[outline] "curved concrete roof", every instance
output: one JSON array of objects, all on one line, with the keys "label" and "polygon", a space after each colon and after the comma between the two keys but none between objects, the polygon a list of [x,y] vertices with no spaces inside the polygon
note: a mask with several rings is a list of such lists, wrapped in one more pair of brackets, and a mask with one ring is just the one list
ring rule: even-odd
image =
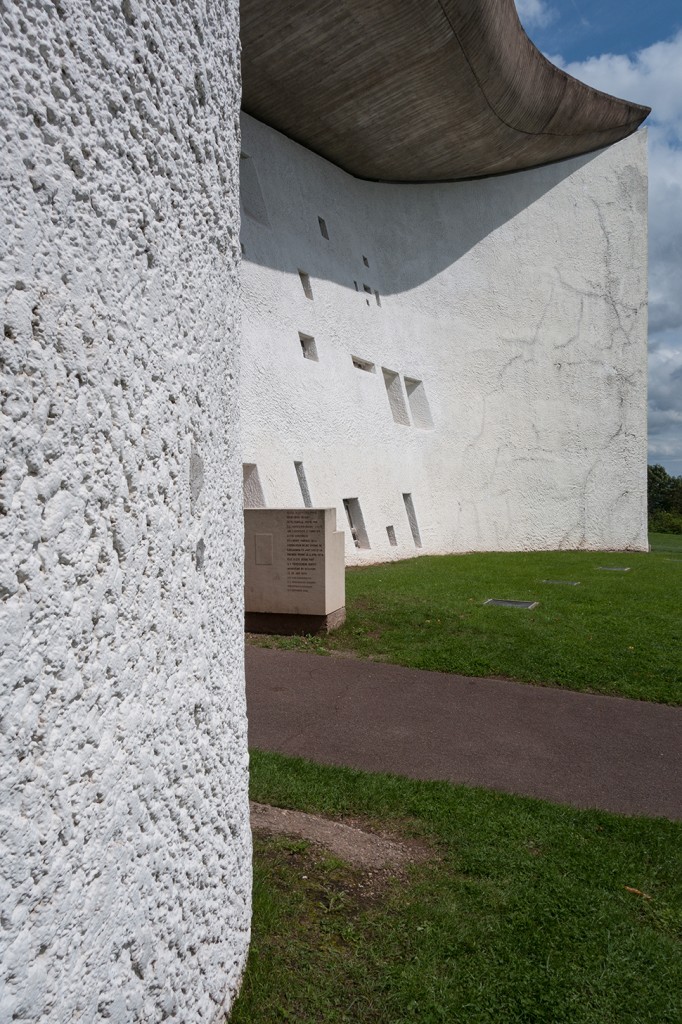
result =
[{"label": "curved concrete roof", "polygon": [[578,82],[546,60],[524,33],[512,0],[271,0],[241,0],[243,103],[245,111],[358,177],[386,181],[444,181],[498,174],[545,164],[598,149],[634,132],[650,109],[609,96]]}]

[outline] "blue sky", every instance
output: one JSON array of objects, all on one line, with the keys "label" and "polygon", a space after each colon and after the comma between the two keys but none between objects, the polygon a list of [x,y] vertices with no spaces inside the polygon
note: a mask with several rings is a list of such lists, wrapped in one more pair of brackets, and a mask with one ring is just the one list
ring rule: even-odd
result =
[{"label": "blue sky", "polygon": [[516,0],[521,21],[532,40],[552,61],[576,77],[604,91],[654,108],[646,123],[649,130],[649,461],[661,463],[674,475],[682,475],[682,4],[677,0],[602,0]]}]

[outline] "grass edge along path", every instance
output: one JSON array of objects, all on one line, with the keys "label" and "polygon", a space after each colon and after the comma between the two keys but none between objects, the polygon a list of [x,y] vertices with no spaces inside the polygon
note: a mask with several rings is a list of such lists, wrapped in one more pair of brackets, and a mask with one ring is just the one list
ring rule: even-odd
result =
[{"label": "grass edge along path", "polygon": [[253,751],[251,797],[258,801],[362,822],[432,845],[433,859],[392,876],[365,875],[301,841],[256,837],[253,938],[247,973],[229,1024],[436,1024],[679,1024],[681,1006],[680,906],[682,902],[682,826],[660,819],[631,818],[554,806],[540,801],[474,789],[314,765],[301,760]]},{"label": "grass edge along path", "polygon": [[[557,552],[493,553],[423,557],[351,569],[346,574],[347,622],[332,634],[314,637],[249,637],[249,643],[325,654],[341,652],[421,669],[453,672],[470,676],[505,677],[519,681],[678,705],[682,703],[682,550],[678,561],[675,545],[665,548],[671,537],[652,538],[666,549],[649,553]],[[533,611],[484,606],[489,597],[540,601]],[[577,587],[548,584],[544,580],[580,581]],[[602,567],[630,567],[630,572],[603,571]]]}]

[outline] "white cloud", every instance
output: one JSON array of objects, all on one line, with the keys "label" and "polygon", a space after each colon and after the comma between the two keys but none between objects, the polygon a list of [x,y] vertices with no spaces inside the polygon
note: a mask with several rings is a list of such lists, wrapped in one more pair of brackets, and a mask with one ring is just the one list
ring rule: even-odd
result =
[{"label": "white cloud", "polygon": [[581,62],[565,63],[560,56],[549,59],[575,77],[603,91],[652,107],[649,126],[650,378],[650,462],[665,462],[671,472],[682,475],[682,30],[669,40],[658,42],[633,55],[605,54]]},{"label": "white cloud", "polygon": [[519,18],[525,26],[532,27],[544,27],[551,23],[555,16],[555,11],[543,0],[516,0],[516,6]]},{"label": "white cloud", "polygon": [[603,54],[581,62],[565,63],[561,57],[550,58],[554,63],[558,63],[571,75],[599,89],[652,107],[655,122],[671,133],[678,143],[682,140],[682,31],[669,40],[656,43],[631,56],[625,55]]}]

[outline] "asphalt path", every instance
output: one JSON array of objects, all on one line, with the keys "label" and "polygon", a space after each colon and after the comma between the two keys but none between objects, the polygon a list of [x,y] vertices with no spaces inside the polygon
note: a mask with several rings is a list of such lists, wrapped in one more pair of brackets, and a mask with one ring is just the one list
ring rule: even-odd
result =
[{"label": "asphalt path", "polygon": [[250,747],[308,758],[323,764],[348,766],[372,772],[387,772],[417,779],[447,781],[536,797],[582,808],[596,808],[631,815],[661,816],[682,821],[682,710],[646,702],[522,684],[506,680],[465,677],[362,660],[247,647],[246,672]]}]

